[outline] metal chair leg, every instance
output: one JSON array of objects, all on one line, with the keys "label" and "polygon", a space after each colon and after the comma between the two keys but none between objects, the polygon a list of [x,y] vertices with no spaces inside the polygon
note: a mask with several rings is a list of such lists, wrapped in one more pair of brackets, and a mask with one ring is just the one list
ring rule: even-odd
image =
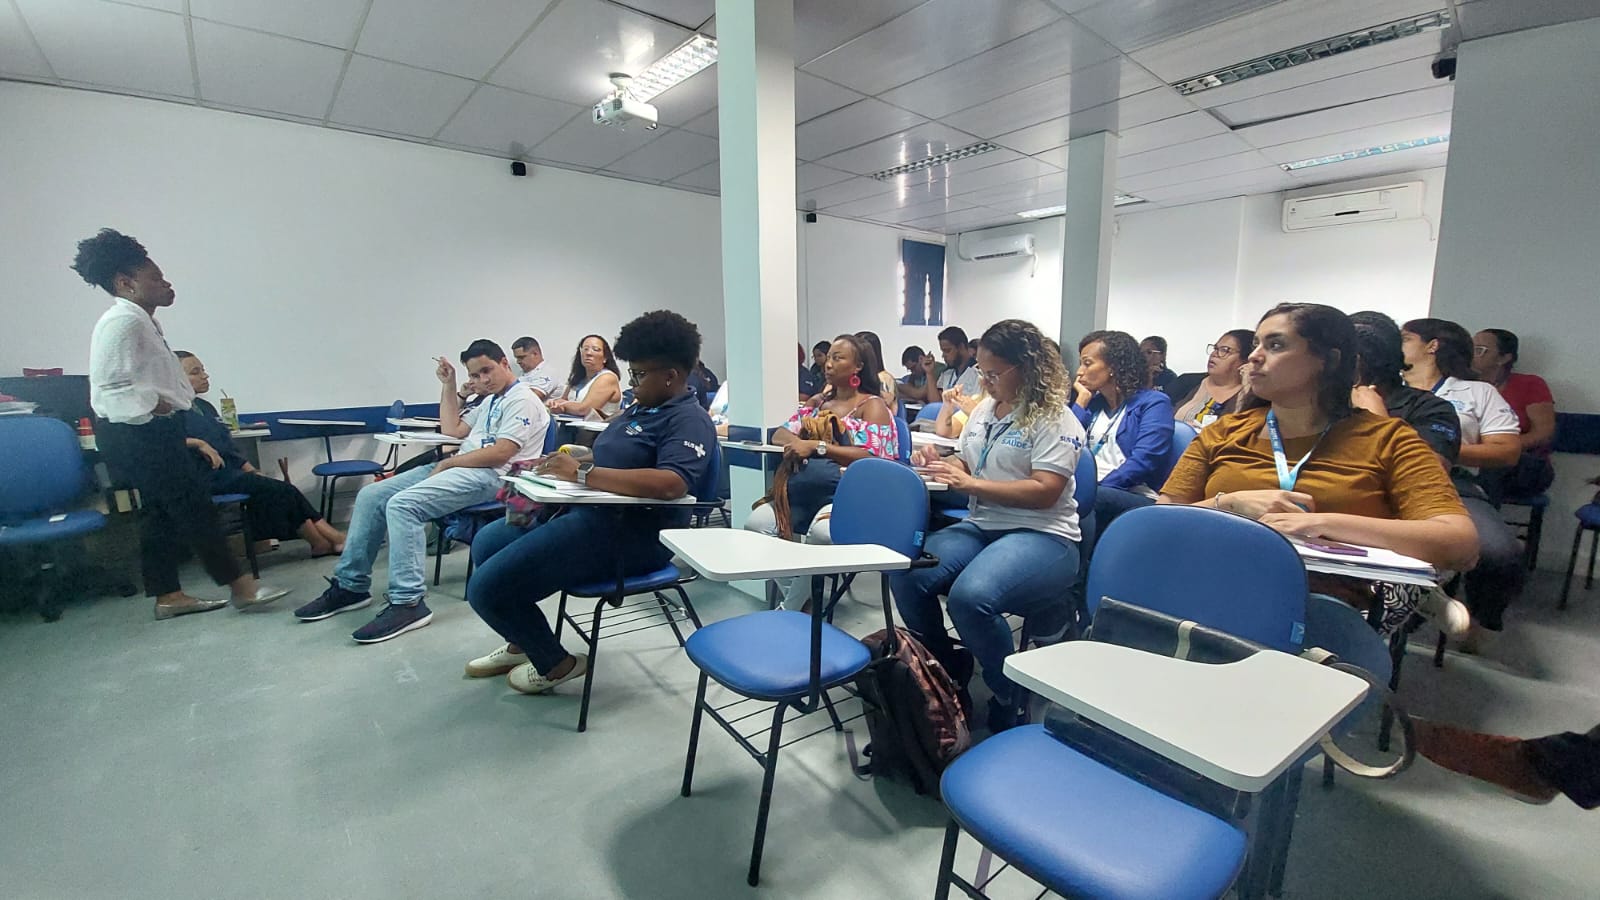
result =
[{"label": "metal chair leg", "polygon": [[1591,589],[1593,585],[1596,560],[1596,554],[1597,548],[1600,548],[1600,529],[1596,529],[1591,536],[1591,543],[1585,583],[1585,590]]},{"label": "metal chair leg", "polygon": [[1580,525],[1575,532],[1562,592],[1558,604],[1558,609],[1563,610],[1567,609],[1571,583],[1574,573],[1577,558],[1581,545],[1584,530]]},{"label": "metal chair leg", "polygon": [[681,789],[681,797],[691,797],[692,780],[699,736],[709,676],[702,672],[698,681],[697,693],[694,705],[688,746]]},{"label": "metal chair leg", "polygon": [[1529,572],[1536,570],[1538,558],[1538,553],[1542,537],[1544,509],[1533,505],[1530,509],[1530,514],[1525,541],[1526,566]]},{"label": "metal chair leg", "polygon": [[750,861],[747,883],[753,887],[759,884],[759,874],[771,803],[771,798],[778,756],[781,744],[781,733],[784,720],[785,704],[779,703],[776,707],[767,750],[764,760],[764,776]]},{"label": "metal chair leg", "polygon": [[555,620],[554,636],[557,642],[561,642],[562,632],[567,616],[566,611],[568,596],[564,590],[560,597],[557,614]]},{"label": "metal chair leg", "polygon": [[253,577],[259,579],[259,569],[254,537],[250,527],[248,501],[238,503],[239,508],[240,526],[247,560]]},{"label": "metal chair leg", "polygon": [[936,900],[948,900],[950,889],[955,857],[960,835],[960,826],[952,819],[948,824],[946,829],[934,896]]},{"label": "metal chair leg", "polygon": [[1436,668],[1443,668],[1448,639],[1444,633],[1440,633],[1438,637],[1433,658],[1433,666]]},{"label": "metal chair leg", "polygon": [[446,527],[442,520],[434,520],[436,535],[434,562],[433,586],[438,587],[441,581],[442,558],[444,554],[447,540],[446,535]]},{"label": "metal chair leg", "polygon": [[608,598],[603,598],[597,601],[593,612],[591,626],[587,639],[589,658],[584,680],[577,731],[581,733],[586,731],[593,679],[597,657],[597,653],[602,614]]}]

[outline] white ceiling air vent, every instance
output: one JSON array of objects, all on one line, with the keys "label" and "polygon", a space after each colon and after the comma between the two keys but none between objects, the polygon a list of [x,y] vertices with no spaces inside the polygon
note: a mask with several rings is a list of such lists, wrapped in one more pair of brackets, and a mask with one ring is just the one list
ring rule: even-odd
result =
[{"label": "white ceiling air vent", "polygon": [[1033,234],[1020,234],[1003,237],[969,240],[964,236],[958,242],[957,252],[961,259],[971,261],[976,261],[1035,256],[1035,238]]},{"label": "white ceiling air vent", "polygon": [[1423,216],[1423,182],[1417,181],[1366,189],[1308,195],[1286,199],[1283,204],[1282,221],[1283,230],[1290,233],[1311,229],[1360,223],[1417,219]]}]

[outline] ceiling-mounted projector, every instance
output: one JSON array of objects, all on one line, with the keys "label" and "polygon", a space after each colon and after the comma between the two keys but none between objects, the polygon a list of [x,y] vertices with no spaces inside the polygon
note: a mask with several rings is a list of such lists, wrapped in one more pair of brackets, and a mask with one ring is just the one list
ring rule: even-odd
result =
[{"label": "ceiling-mounted projector", "polygon": [[643,123],[646,129],[656,129],[658,125],[658,112],[655,106],[633,98],[628,91],[632,80],[630,76],[614,72],[609,79],[617,89],[612,95],[603,99],[594,106],[591,120],[596,124],[619,127],[624,127],[631,123]]}]

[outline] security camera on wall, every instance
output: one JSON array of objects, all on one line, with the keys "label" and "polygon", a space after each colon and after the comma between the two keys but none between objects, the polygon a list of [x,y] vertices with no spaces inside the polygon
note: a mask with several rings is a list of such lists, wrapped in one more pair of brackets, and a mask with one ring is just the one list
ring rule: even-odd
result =
[{"label": "security camera on wall", "polygon": [[648,131],[658,128],[658,112],[655,106],[633,98],[628,91],[632,81],[631,77],[620,73],[612,73],[609,79],[616,89],[614,93],[596,104],[592,112],[592,121],[597,124],[623,128],[632,123],[642,123]]}]

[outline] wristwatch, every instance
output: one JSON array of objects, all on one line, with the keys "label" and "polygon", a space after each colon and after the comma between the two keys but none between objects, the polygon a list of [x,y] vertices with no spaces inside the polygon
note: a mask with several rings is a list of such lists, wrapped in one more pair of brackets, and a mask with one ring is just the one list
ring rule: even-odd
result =
[{"label": "wristwatch", "polygon": [[590,471],[596,467],[594,461],[584,461],[579,464],[576,476],[577,483],[587,487],[587,482]]},{"label": "wristwatch", "polygon": [[817,444],[815,454],[818,457],[823,457],[826,455],[827,447],[827,443],[823,441],[819,441]]}]

